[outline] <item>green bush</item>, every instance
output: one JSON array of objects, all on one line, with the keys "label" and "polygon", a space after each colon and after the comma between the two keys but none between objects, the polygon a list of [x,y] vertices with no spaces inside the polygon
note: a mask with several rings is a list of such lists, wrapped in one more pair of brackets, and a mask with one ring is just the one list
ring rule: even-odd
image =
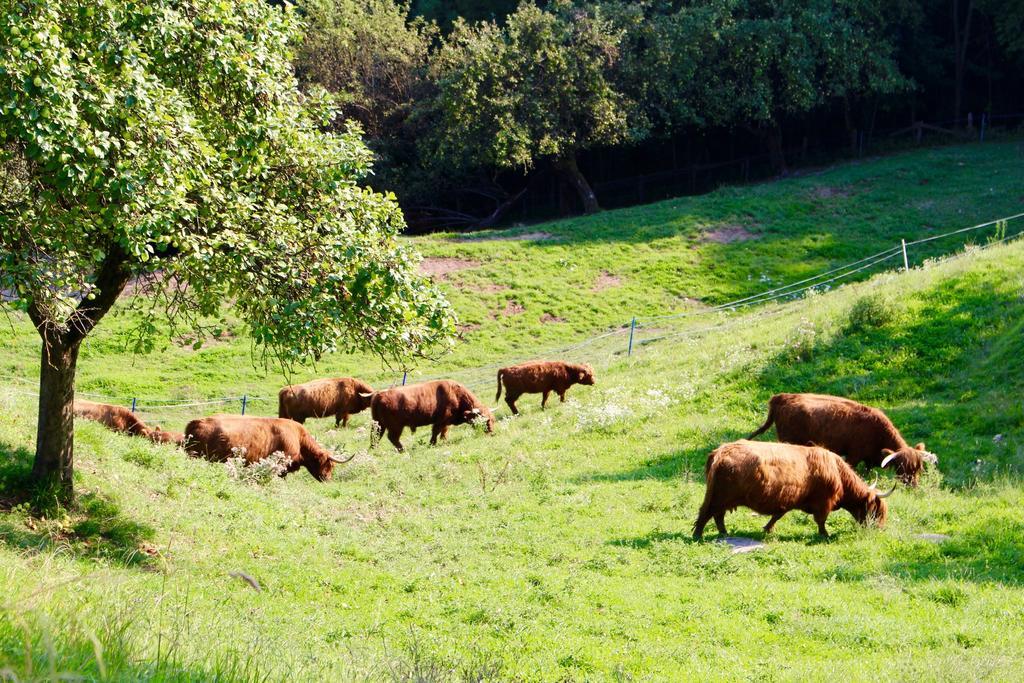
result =
[{"label": "green bush", "polygon": [[864,331],[883,327],[895,321],[898,316],[898,310],[894,300],[882,294],[873,293],[864,296],[856,301],[850,310],[846,328],[851,331]]}]

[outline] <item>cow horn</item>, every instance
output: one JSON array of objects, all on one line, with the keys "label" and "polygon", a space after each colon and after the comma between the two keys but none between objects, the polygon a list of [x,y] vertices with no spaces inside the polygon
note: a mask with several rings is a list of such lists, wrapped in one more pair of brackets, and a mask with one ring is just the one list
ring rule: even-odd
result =
[{"label": "cow horn", "polygon": [[885,457],[882,461],[880,465],[881,468],[885,468],[889,463],[891,461],[896,457],[897,453],[892,453]]},{"label": "cow horn", "polygon": [[877,489],[878,479],[879,479],[877,474],[876,474],[873,481],[869,486],[868,488],[871,490],[875,490]]},{"label": "cow horn", "polygon": [[883,493],[877,493],[877,498],[885,498],[891,495],[895,490],[899,482],[894,482],[893,486],[887,492]]},{"label": "cow horn", "polygon": [[936,454],[926,451],[924,451],[923,459],[927,462],[931,464],[937,464],[938,458]]},{"label": "cow horn", "polygon": [[359,392],[359,396],[360,396],[364,398],[370,398],[373,396],[373,392],[369,393],[367,393]]},{"label": "cow horn", "polygon": [[328,456],[331,461],[335,463],[342,464],[346,463],[350,461],[355,457],[355,453],[354,453],[346,459],[340,458],[332,453],[328,455]]}]

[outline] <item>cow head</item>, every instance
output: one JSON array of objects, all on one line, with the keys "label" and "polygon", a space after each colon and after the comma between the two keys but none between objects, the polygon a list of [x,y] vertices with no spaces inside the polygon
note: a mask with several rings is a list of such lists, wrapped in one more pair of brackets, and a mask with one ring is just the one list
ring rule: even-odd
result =
[{"label": "cow head", "polygon": [[889,449],[883,449],[884,458],[881,463],[881,468],[892,466],[899,480],[909,486],[917,486],[921,472],[924,468],[924,463],[937,464],[937,456],[927,451],[923,442],[913,446],[906,446],[896,451]]},{"label": "cow head", "polygon": [[374,393],[371,387],[366,386],[360,389],[357,393],[357,397],[356,401],[358,409],[360,411],[370,407]]},{"label": "cow head", "polygon": [[156,443],[172,443],[178,446],[183,446],[185,439],[185,434],[178,432],[171,432],[165,431],[159,428],[150,429],[146,435],[150,440]]},{"label": "cow head", "polygon": [[469,423],[474,423],[480,420],[486,419],[486,425],[485,430],[487,434],[492,434],[494,429],[495,420],[492,413],[488,407],[480,405],[464,410],[463,415],[464,420]]},{"label": "cow head", "polygon": [[595,381],[593,368],[588,364],[574,366],[575,375],[574,379],[576,383],[590,386],[594,385]]},{"label": "cow head", "polygon": [[887,505],[884,499],[893,493],[898,483],[894,483],[888,491],[880,492],[877,487],[877,477],[875,482],[868,487],[866,496],[862,500],[861,504],[851,509],[851,513],[859,523],[866,524],[872,520],[876,523],[878,527],[883,527],[887,518]]},{"label": "cow head", "polygon": [[341,458],[326,450],[319,457],[313,458],[306,458],[304,464],[312,476],[319,481],[324,482],[328,481],[332,478],[333,470],[335,464],[343,464],[348,462],[354,458],[356,454],[353,454],[346,459]]}]

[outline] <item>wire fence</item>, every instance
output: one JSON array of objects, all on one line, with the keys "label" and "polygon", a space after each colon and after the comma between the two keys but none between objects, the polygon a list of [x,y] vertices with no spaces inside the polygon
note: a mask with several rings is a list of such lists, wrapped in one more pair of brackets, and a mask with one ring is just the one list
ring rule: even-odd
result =
[{"label": "wire fence", "polygon": [[[415,376],[413,381],[420,382],[436,379],[450,379],[461,382],[475,392],[496,388],[496,371],[503,367],[538,358],[562,358],[604,367],[653,344],[685,337],[698,338],[728,329],[736,324],[750,324],[750,316],[734,315],[749,307],[796,300],[812,292],[827,291],[835,286],[879,272],[895,261],[899,270],[910,270],[911,264],[927,258],[957,258],[971,252],[951,250],[917,256],[915,247],[958,236],[973,236],[986,231],[992,232],[983,248],[1005,243],[1024,236],[1024,212],[1017,214],[899,244],[890,248],[806,278],[713,306],[640,318],[632,316],[620,326],[557,348],[551,348],[519,358],[476,367],[456,369],[437,376]],[[275,412],[277,397],[247,394],[192,400],[183,400],[114,396],[90,392],[77,392],[78,396],[126,406],[146,418],[179,418],[184,411],[221,406],[224,412],[251,412],[255,404],[260,412]],[[16,376],[4,376],[0,378],[20,386],[7,390],[19,395],[38,396],[33,380]],[[785,307],[766,307],[755,319],[764,320],[786,312]],[[409,381],[409,372],[393,379],[392,387]],[[957,249],[968,243],[960,242]]]}]

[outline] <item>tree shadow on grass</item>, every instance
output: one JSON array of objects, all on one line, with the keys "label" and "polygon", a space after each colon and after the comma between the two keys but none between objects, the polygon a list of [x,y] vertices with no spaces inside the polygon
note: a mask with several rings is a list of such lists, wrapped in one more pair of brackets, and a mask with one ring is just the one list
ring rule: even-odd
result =
[{"label": "tree shadow on grass", "polygon": [[79,494],[71,507],[48,516],[34,517],[24,510],[6,514],[2,512],[31,499],[30,477],[32,455],[27,449],[0,442],[0,512],[0,543],[16,550],[32,552],[61,551],[80,557],[96,559],[127,567],[147,568],[154,566],[156,551],[148,542],[156,535],[151,527],[126,518],[115,502],[98,493]]}]

